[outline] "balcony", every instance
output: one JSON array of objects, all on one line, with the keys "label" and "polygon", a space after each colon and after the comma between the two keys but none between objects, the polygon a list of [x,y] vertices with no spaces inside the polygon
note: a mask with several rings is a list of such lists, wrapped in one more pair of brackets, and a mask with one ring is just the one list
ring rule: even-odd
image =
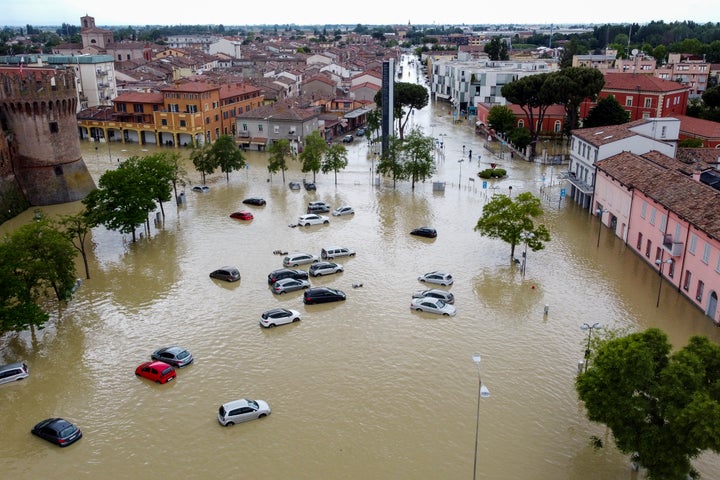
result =
[{"label": "balcony", "polygon": [[566,179],[577,189],[583,194],[590,195],[593,193],[593,186],[580,179],[576,176],[575,172],[567,172]]},{"label": "balcony", "polygon": [[684,242],[677,242],[673,241],[672,236],[668,234],[664,236],[663,243],[663,250],[673,257],[678,257],[682,255],[684,248]]}]

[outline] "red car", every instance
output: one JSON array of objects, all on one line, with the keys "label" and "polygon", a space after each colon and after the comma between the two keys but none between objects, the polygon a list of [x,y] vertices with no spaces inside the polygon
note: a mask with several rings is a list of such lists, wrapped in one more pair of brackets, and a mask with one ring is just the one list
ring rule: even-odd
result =
[{"label": "red car", "polygon": [[173,367],[165,362],[157,361],[149,361],[141,364],[136,368],[135,375],[154,381],[157,383],[164,384],[169,382],[176,378],[176,373]]},{"label": "red car", "polygon": [[231,218],[241,220],[250,220],[254,219],[254,217],[252,213],[248,211],[241,211],[237,212],[233,212],[230,216]]}]

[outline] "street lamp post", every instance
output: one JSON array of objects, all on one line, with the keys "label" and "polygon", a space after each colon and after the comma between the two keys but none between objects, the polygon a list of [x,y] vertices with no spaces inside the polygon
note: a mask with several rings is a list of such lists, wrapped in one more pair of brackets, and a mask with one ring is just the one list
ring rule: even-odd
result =
[{"label": "street lamp post", "polygon": [[596,247],[599,248],[600,239],[600,235],[602,226],[602,217],[606,210],[605,210],[601,208],[597,208],[596,212],[599,218],[600,222],[598,229],[597,243]]},{"label": "street lamp post", "polygon": [[527,253],[528,243],[535,235],[531,232],[522,232],[520,235],[521,239],[523,239],[525,246],[524,244],[523,260],[521,266],[522,279],[525,275],[527,258]]},{"label": "street lamp post", "polygon": [[478,375],[478,389],[477,400],[476,425],[474,455],[473,472],[473,480],[476,480],[478,447],[479,425],[479,421],[480,399],[490,397],[490,392],[482,383],[480,367],[481,356],[478,354],[473,354],[472,358],[477,367]]},{"label": "street lamp post", "polygon": [[587,372],[588,364],[591,351],[590,348],[591,338],[593,330],[597,330],[602,328],[601,323],[594,323],[592,326],[587,323],[583,323],[580,328],[588,331],[588,335],[587,344],[584,356],[585,361],[584,362],[584,372]]},{"label": "street lamp post", "polygon": [[656,263],[659,267],[659,282],[657,299],[656,303],[656,307],[659,307],[660,300],[661,290],[663,279],[662,273],[664,264],[669,264],[669,265],[673,263],[673,259],[671,258],[662,261],[662,252],[661,254],[661,258],[656,260]]},{"label": "street lamp post", "polygon": [[462,168],[462,164],[464,161],[464,159],[459,159],[458,162],[460,166],[459,175],[459,189],[461,188],[461,184]]}]

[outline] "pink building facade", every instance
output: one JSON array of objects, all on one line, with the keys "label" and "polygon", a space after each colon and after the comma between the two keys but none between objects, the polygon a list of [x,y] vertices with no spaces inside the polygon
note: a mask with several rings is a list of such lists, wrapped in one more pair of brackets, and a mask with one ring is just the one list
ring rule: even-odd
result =
[{"label": "pink building facade", "polygon": [[720,293],[720,216],[716,213],[720,204],[720,191],[700,181],[701,171],[656,152],[640,155],[624,152],[597,163],[596,191],[593,212],[601,217],[602,224],[608,227],[664,278],[720,326],[720,311],[717,306]]}]

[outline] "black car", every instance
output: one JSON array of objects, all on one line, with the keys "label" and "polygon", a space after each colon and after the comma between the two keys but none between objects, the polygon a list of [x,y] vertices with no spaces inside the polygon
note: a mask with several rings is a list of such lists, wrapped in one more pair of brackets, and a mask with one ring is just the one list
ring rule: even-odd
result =
[{"label": "black car", "polygon": [[301,280],[308,280],[308,273],[304,270],[284,268],[272,271],[268,276],[268,284],[273,285],[276,281],[287,278],[291,278]]},{"label": "black car", "polygon": [[210,273],[209,275],[211,278],[223,280],[228,282],[232,282],[239,281],[241,277],[239,270],[235,267],[229,266],[225,266]]},{"label": "black car", "polygon": [[71,423],[61,418],[50,418],[40,422],[32,428],[31,433],[50,442],[62,447],[68,446],[78,440],[82,437],[82,431],[77,427]]},{"label": "black car", "polygon": [[314,288],[307,289],[304,294],[303,299],[304,304],[312,304],[333,302],[346,300],[346,296],[344,292],[328,287],[312,287]]},{"label": "black car", "polygon": [[306,191],[317,191],[315,183],[311,182],[307,182],[306,184],[305,182],[305,187]]},{"label": "black car", "polygon": [[415,229],[410,232],[412,236],[413,235],[420,236],[429,238],[433,238],[437,237],[437,233],[436,229],[429,227],[421,227]]},{"label": "black car", "polygon": [[247,204],[251,205],[262,206],[266,205],[266,201],[262,198],[252,197],[253,198],[248,198],[242,201],[243,204]]}]

